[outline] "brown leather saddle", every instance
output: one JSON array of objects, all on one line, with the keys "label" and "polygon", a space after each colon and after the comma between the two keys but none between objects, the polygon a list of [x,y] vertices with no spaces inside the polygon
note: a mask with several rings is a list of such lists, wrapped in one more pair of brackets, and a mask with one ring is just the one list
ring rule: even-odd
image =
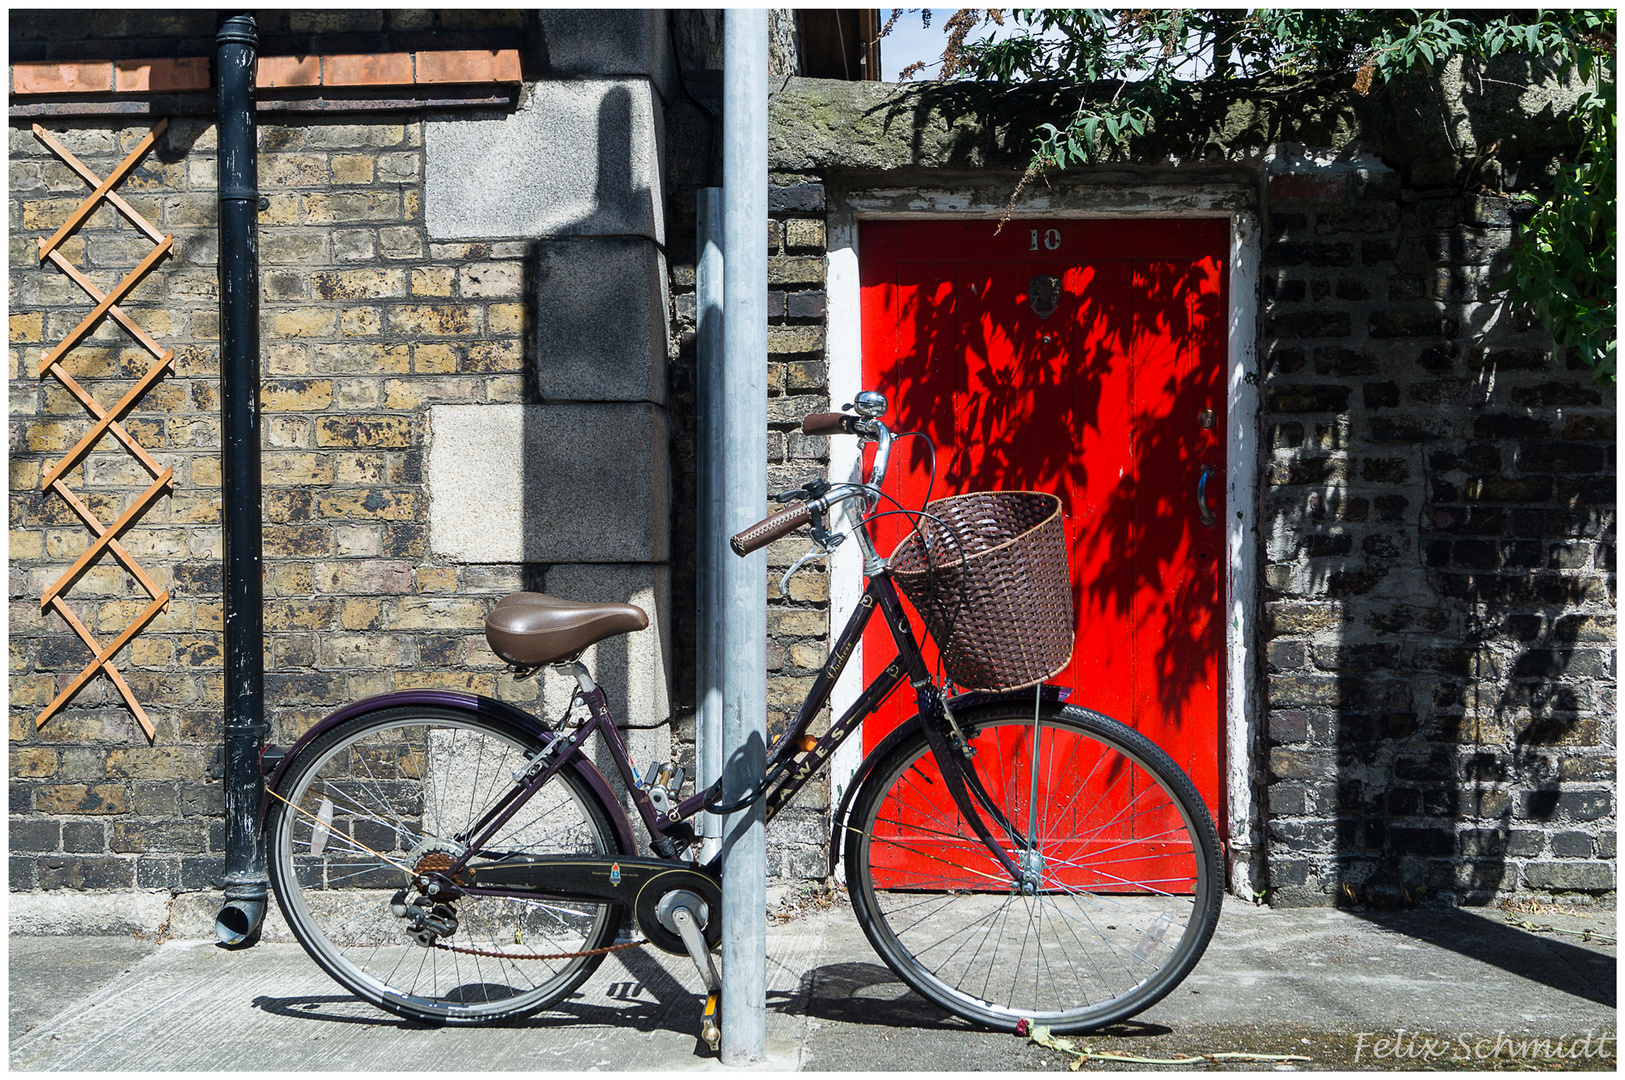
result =
[{"label": "brown leather saddle", "polygon": [[511,664],[523,667],[532,667],[571,659],[592,644],[610,637],[644,629],[649,623],[647,614],[635,605],[622,603],[583,603],[532,592],[520,592],[504,596],[487,616],[485,625],[487,641],[498,657]]}]

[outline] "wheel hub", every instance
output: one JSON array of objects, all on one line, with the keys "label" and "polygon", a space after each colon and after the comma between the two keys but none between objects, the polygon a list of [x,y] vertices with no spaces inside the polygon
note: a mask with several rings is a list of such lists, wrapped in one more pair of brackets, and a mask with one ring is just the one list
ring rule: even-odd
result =
[{"label": "wheel hub", "polygon": [[455,899],[455,895],[441,895],[440,878],[467,850],[466,845],[426,837],[408,853],[405,862],[411,869],[413,886],[420,894],[408,901],[406,888],[397,892],[391,902],[391,913],[406,922],[406,933],[422,947],[432,947],[438,940],[455,934],[459,924],[455,908],[448,901]]},{"label": "wheel hub", "polygon": [[1025,895],[1034,895],[1042,889],[1045,869],[1045,860],[1037,848],[1029,848],[1020,853],[1018,864],[1022,872],[1021,892]]}]

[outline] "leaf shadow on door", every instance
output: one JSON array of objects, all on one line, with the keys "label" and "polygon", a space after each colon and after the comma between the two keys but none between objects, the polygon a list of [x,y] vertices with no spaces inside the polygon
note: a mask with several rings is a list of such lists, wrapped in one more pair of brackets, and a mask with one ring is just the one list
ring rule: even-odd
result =
[{"label": "leaf shadow on door", "polygon": [[[935,497],[971,490],[1028,489],[1055,492],[1067,506],[1076,607],[1155,629],[1157,644],[1138,658],[1151,668],[1135,679],[1172,725],[1181,726],[1197,683],[1216,679],[1221,668],[1212,638],[1218,613],[1217,574],[1198,582],[1182,567],[1185,560],[1213,561],[1225,557],[1222,470],[1207,485],[1216,524],[1203,526],[1196,505],[1196,482],[1203,464],[1221,465],[1223,440],[1224,302],[1219,261],[1207,259],[1180,264],[1103,263],[1055,270],[1043,264],[961,264],[952,280],[925,281],[897,298],[899,368],[923,373],[881,388],[894,397],[899,426],[924,430],[943,451]],[[1080,445],[1116,433],[1130,441],[1138,460],[1119,467],[1077,452]],[[1049,273],[1062,279],[1060,301],[1049,318],[1034,308],[1034,282]],[[1144,376],[1144,356],[1159,349],[1153,384],[1126,395],[1107,386]],[[923,448],[906,446],[900,463],[924,470]],[[1202,432],[1195,420],[1204,408],[1216,410],[1214,427]],[[1084,564],[1092,568],[1087,584],[1078,572]],[[1135,500],[1137,483],[1152,497]],[[1192,655],[1209,659],[1193,671]]]}]

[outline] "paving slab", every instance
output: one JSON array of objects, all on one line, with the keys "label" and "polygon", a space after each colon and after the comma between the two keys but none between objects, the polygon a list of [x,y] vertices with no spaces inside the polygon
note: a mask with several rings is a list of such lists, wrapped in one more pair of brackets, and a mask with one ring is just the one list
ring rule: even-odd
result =
[{"label": "paving slab", "polygon": [[14,1040],[130,971],[159,947],[151,941],[127,936],[94,936],[65,939],[51,937],[11,936],[8,940],[8,974],[7,1019],[10,1038]]},{"label": "paving slab", "polygon": [[[10,978],[14,1012],[33,1028],[11,1028],[10,1067],[15,1070],[492,1070],[717,1071],[725,1068],[696,1037],[701,982],[686,959],[643,950],[612,955],[578,994],[550,1014],[496,1028],[435,1028],[404,1022],[349,997],[294,945],[269,941],[235,953],[195,940],[140,947],[95,945],[96,938],[13,939]],[[1314,1059],[1291,1067],[1486,1067],[1470,1058],[1475,1039],[1486,1054],[1494,1039],[1609,1037],[1600,1054],[1555,1063],[1568,1068],[1613,1068],[1616,1058],[1616,949],[1594,935],[1615,936],[1614,913],[1517,916],[1491,911],[1348,912],[1257,908],[1231,903],[1204,961],[1184,984],[1142,1016],[1086,1037],[1091,1049],[1165,1057],[1207,1052],[1299,1053]],[[980,1071],[1052,1070],[1070,1064],[1071,1057],[1015,1037],[987,1033],[945,1015],[902,985],[873,953],[845,905],[770,924],[768,934],[768,1056],[761,1070]],[[1420,1054],[1418,1037],[1430,1037],[1466,1059],[1427,1061],[1372,1054],[1379,1037]],[[53,968],[52,956],[100,957],[98,972]],[[1517,919],[1568,933],[1517,927]]]}]

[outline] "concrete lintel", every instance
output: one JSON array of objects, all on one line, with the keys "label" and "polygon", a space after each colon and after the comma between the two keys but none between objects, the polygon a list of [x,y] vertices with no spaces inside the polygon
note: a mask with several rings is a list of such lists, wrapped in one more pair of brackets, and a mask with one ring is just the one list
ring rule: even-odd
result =
[{"label": "concrete lintel", "polygon": [[[1049,190],[1024,193],[1014,217],[1048,216],[1115,218],[1130,214],[1223,216],[1257,208],[1258,185],[1256,172],[1231,167],[1201,183],[1188,179],[1125,183],[1107,178],[1089,181],[1068,179]],[[1014,175],[956,182],[938,177],[918,186],[891,184],[871,186],[853,180],[852,186],[835,193],[845,210],[862,218],[882,217],[891,219],[955,217],[1003,218],[1015,179]]]}]

